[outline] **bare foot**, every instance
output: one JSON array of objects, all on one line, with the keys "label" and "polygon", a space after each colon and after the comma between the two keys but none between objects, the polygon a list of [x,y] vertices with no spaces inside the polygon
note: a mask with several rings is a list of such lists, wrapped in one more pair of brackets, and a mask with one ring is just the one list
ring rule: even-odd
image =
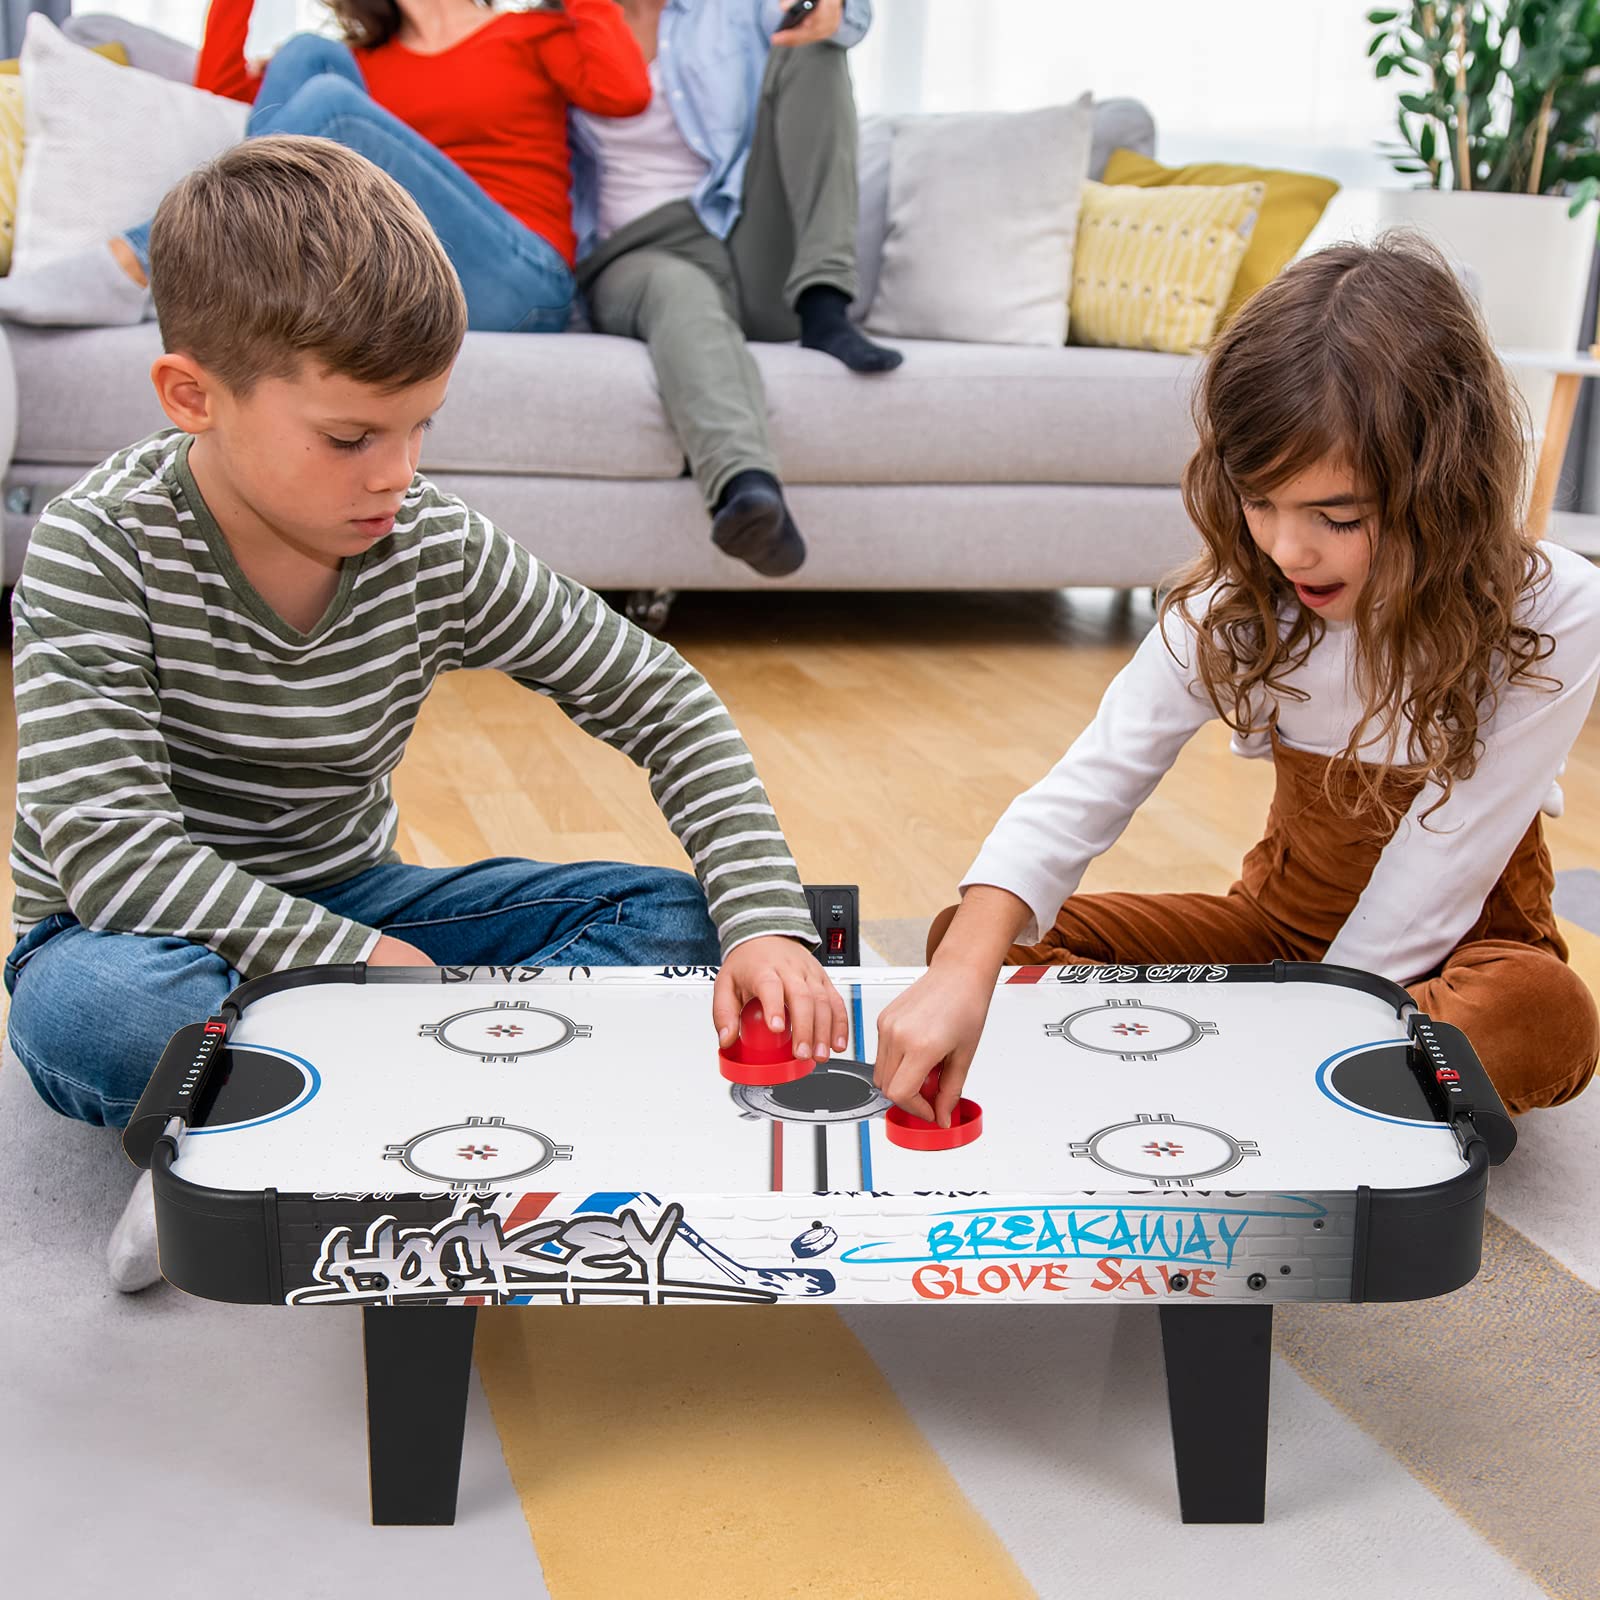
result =
[{"label": "bare foot", "polygon": [[131,247],[123,237],[117,236],[109,241],[109,247],[118,264],[126,275],[136,284],[141,287],[148,287],[148,276]]}]

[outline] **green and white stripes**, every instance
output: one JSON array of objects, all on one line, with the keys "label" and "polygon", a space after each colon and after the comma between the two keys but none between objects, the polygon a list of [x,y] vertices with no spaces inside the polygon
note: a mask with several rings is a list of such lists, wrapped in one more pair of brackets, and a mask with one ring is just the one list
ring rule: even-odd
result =
[{"label": "green and white stripes", "polygon": [[35,529],[14,603],[14,658],[19,741],[18,806],[12,854],[15,931],[66,911],[91,928],[180,937],[211,947],[244,976],[295,965],[362,959],[378,933],[322,910],[302,894],[393,857],[397,820],[389,779],[436,675],[457,668],[497,668],[557,702],[577,723],[648,770],[652,792],[703,884],[724,949],[764,932],[816,939],[793,862],[747,749],[714,691],[675,651],[613,613],[590,591],[550,571],[507,535],[418,476],[389,537],[364,556],[347,560],[336,599],[310,634],[294,631],[260,599],[238,568],[187,467],[188,436],[168,430],[116,454],[47,507]]}]

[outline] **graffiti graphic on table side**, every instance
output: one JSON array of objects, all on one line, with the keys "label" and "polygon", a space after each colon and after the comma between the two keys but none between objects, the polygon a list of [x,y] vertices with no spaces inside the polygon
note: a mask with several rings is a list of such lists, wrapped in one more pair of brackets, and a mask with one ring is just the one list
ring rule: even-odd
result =
[{"label": "graffiti graphic on table side", "polygon": [[466,1296],[504,1305],[554,1300],[569,1305],[615,1302],[650,1304],[674,1302],[757,1304],[832,1294],[834,1275],[819,1269],[747,1267],[720,1251],[685,1222],[681,1204],[660,1205],[647,1195],[615,1196],[616,1211],[584,1210],[570,1217],[535,1219],[505,1232],[499,1214],[476,1203],[432,1227],[402,1228],[392,1216],[376,1219],[359,1242],[352,1227],[335,1228],[324,1240],[311,1285],[289,1293],[294,1304],[398,1304]]},{"label": "graffiti graphic on table side", "polygon": [[440,981],[445,984],[497,981],[508,984],[523,984],[541,980],[549,981],[561,978],[574,982],[580,975],[587,980],[594,975],[588,966],[553,968],[541,966],[506,966],[472,965],[468,966],[447,966],[439,969]]},{"label": "graffiti graphic on table side", "polygon": [[1217,1024],[1196,1019],[1171,1008],[1147,1005],[1133,1000],[1115,999],[1072,1013],[1059,1022],[1044,1024],[1045,1037],[1060,1039],[1093,1053],[1114,1055],[1124,1062],[1153,1061],[1164,1055],[1188,1049],[1205,1038],[1217,1036]]},{"label": "graffiti graphic on table side", "polygon": [[909,1226],[901,1235],[852,1244],[840,1253],[841,1266],[912,1267],[911,1288],[922,1299],[1106,1294],[1116,1292],[1212,1297],[1220,1274],[1229,1272],[1246,1259],[1245,1238],[1286,1246],[1295,1238],[1324,1235],[1329,1217],[1328,1208],[1313,1197],[1194,1190],[1185,1196],[1157,1197],[1145,1202],[1126,1195],[1095,1201],[1085,1192],[1072,1202],[994,1206],[949,1211]]},{"label": "graffiti graphic on table side", "polygon": [[812,1258],[826,1253],[838,1243],[839,1236],[835,1229],[819,1220],[814,1220],[811,1226],[791,1241],[791,1253],[798,1258]]},{"label": "graffiti graphic on table side", "polygon": [[1125,965],[1020,966],[1006,981],[1007,985],[1042,983],[1084,986],[1103,983],[1174,983],[1207,984],[1227,981],[1228,968],[1214,964],[1155,964],[1147,966]]}]

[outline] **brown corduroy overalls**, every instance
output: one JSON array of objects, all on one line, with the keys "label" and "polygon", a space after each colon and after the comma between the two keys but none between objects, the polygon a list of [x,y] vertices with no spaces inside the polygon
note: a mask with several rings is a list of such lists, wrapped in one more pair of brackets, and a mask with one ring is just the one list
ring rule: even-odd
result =
[{"label": "brown corduroy overalls", "polygon": [[[1280,959],[1318,962],[1354,908],[1392,831],[1369,818],[1352,819],[1330,804],[1322,785],[1329,758],[1293,749],[1274,739],[1276,786],[1264,838],[1246,856],[1239,879],[1225,895],[1108,893],[1073,896],[1039,944],[1012,947],[1006,961],[1017,964],[1257,963]],[[1600,1048],[1600,1018],[1588,989],[1570,966],[1552,908],[1553,872],[1537,814],[1493,887],[1478,919],[1437,971],[1408,986],[1420,1010],[1464,1030],[1511,1112],[1554,1105],[1575,1096],[1592,1078]],[[1417,789],[1391,776],[1385,797],[1403,813]],[[1354,776],[1334,774],[1335,793],[1351,793]]]}]

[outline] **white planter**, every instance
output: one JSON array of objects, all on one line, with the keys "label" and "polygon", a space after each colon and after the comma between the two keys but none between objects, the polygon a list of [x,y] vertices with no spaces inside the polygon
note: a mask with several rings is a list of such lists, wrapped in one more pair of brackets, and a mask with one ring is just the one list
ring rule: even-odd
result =
[{"label": "white planter", "polygon": [[[1432,237],[1453,261],[1471,268],[1484,317],[1498,347],[1563,352],[1589,348],[1595,330],[1582,326],[1600,203],[1591,203],[1575,218],[1568,217],[1569,200],[1563,196],[1421,189],[1382,189],[1377,200],[1380,227],[1415,226]],[[1534,432],[1542,434],[1554,382],[1553,375],[1515,368],[1512,373],[1529,405]]]}]

